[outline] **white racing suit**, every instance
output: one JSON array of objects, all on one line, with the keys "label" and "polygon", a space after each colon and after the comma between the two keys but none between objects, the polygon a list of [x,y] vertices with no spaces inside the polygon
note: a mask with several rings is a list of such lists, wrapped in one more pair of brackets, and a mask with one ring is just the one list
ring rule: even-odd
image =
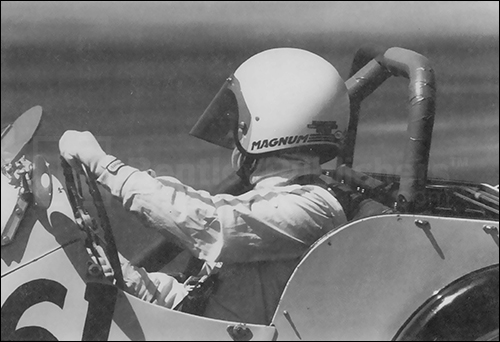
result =
[{"label": "white racing suit", "polygon": [[[301,175],[320,174],[321,170],[318,158],[302,155],[289,158],[269,157],[259,163],[251,178],[254,189],[240,196],[222,194],[212,196],[208,192],[195,190],[170,177],[154,178],[148,174],[128,166],[123,166],[116,172],[111,172],[105,167],[115,158],[108,156],[98,164],[99,182],[115,196],[121,199],[126,209],[139,215],[148,226],[172,234],[196,257],[210,263],[222,263],[217,291],[210,297],[204,316],[219,319],[259,324],[269,324],[288,279],[304,253],[315,241],[326,233],[346,223],[346,217],[339,202],[326,190],[319,186],[292,184],[292,180]],[[166,274],[152,273],[127,265],[124,273],[129,290],[141,298],[172,308],[184,297],[186,290],[176,280]]]}]

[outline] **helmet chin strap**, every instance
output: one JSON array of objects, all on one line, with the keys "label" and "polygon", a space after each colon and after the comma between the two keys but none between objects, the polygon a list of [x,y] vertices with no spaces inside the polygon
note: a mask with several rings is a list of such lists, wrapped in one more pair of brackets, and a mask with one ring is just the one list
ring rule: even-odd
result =
[{"label": "helmet chin strap", "polygon": [[247,155],[241,155],[240,158],[239,167],[239,171],[238,169],[237,174],[245,184],[246,185],[251,185],[250,182],[250,178],[252,174],[255,170],[257,166],[258,159],[256,159]]},{"label": "helmet chin strap", "polygon": [[249,155],[241,145],[238,134],[238,127],[236,127],[234,131],[234,139],[236,147],[233,152],[232,159],[232,165],[235,170],[237,170],[237,174],[243,182],[245,186],[251,186],[250,179],[252,174],[255,170],[257,166],[258,159]]}]

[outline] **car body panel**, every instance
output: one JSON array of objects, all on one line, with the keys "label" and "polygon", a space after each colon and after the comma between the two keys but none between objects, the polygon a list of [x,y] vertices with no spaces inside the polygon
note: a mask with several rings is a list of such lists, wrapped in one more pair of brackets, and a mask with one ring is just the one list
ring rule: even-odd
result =
[{"label": "car body panel", "polygon": [[[54,193],[52,202],[47,211],[42,211],[35,207],[31,206],[28,210],[16,235],[10,245],[2,246],[1,251],[1,272],[2,278],[7,274],[18,268],[23,266],[73,241],[85,238],[85,234],[78,230],[74,222],[74,216],[65,191],[59,180],[53,176]],[[2,188],[2,200],[4,200],[4,191],[11,191],[7,188]]]},{"label": "car body panel", "polygon": [[285,290],[273,321],[279,331],[279,340],[390,340],[414,311],[436,292],[456,279],[476,270],[499,262],[499,249],[494,239],[482,229],[487,225],[498,226],[498,222],[410,215],[389,215],[369,218],[351,223],[321,239],[310,251],[297,268]]},{"label": "car body panel", "polygon": [[[239,323],[215,320],[167,309],[141,300],[121,291],[102,280],[94,278],[87,274],[86,267],[89,258],[82,243],[76,242],[57,250],[36,261],[16,270],[2,279],[2,340],[7,340],[17,332],[25,335],[14,335],[26,338],[41,337],[43,341],[47,336],[60,340],[99,340],[122,341],[126,340],[189,341],[196,340],[233,341],[227,329],[239,326]],[[241,327],[250,333],[254,341],[272,341],[276,334],[276,328],[271,326],[262,326],[249,324]]]}]

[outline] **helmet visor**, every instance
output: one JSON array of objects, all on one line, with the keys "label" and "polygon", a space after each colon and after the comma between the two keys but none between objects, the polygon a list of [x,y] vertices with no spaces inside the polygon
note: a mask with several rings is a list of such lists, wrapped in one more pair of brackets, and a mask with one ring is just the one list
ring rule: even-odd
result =
[{"label": "helmet visor", "polygon": [[230,149],[235,149],[238,129],[240,121],[249,122],[250,115],[242,94],[238,80],[233,75],[225,81],[226,82],[192,129],[190,134],[211,143]]}]

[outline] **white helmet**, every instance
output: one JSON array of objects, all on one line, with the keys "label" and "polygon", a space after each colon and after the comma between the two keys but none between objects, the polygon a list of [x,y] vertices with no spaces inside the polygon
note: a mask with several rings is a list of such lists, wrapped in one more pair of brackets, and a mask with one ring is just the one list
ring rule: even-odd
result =
[{"label": "white helmet", "polygon": [[320,156],[321,162],[325,162],[336,157],[348,127],[350,104],[346,85],[335,68],[324,59],[308,51],[292,48],[279,48],[265,51],[254,56],[242,64],[232,76],[228,78],[220,91],[191,131],[192,135],[224,147],[231,148],[237,147],[243,155],[258,158],[279,151],[292,149],[314,152]]}]

